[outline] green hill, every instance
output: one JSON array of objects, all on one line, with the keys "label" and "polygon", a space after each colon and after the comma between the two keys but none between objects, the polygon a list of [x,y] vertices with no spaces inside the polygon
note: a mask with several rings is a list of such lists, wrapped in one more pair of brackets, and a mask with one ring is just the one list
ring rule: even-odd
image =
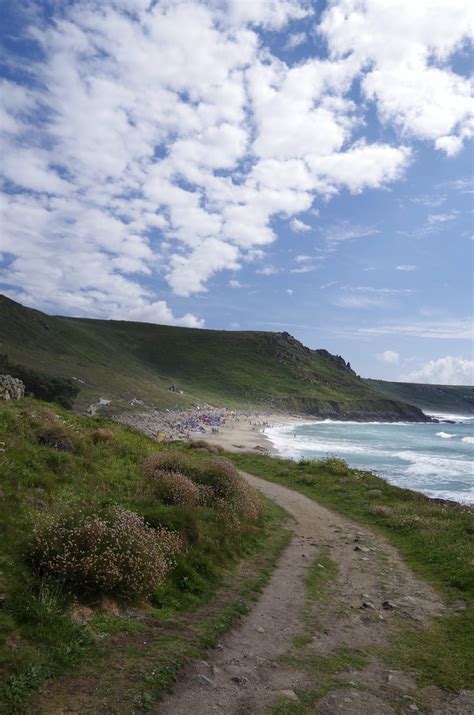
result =
[{"label": "green hill", "polygon": [[[10,361],[60,377],[73,377],[81,388],[75,407],[81,410],[101,397],[112,400],[114,412],[131,408],[131,403],[140,399],[149,407],[161,409],[173,407],[184,408],[202,401],[230,407],[270,409],[346,419],[421,420],[425,418],[417,408],[382,396],[360,378],[341,357],[332,355],[324,350],[310,350],[287,333],[201,330],[132,322],[51,316],[25,307],[0,295],[0,353],[7,354]],[[185,394],[168,391],[173,384]]]},{"label": "green hill", "polygon": [[416,406],[423,410],[441,413],[461,414],[463,415],[474,414],[474,387],[468,386],[436,385],[429,384],[407,383],[389,382],[380,380],[366,379],[366,384],[391,399],[404,401]]}]

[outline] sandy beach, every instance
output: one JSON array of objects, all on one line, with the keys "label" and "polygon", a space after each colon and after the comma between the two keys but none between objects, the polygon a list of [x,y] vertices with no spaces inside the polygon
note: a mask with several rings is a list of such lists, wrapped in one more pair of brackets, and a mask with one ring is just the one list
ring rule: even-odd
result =
[{"label": "sandy beach", "polygon": [[199,435],[194,433],[190,435],[190,439],[204,439],[211,444],[222,446],[227,451],[234,452],[254,450],[272,454],[277,454],[270,439],[265,435],[265,430],[277,424],[285,424],[293,422],[301,422],[303,418],[298,418],[294,416],[278,414],[268,415],[236,415],[226,419],[223,425],[219,427],[217,431]]},{"label": "sandy beach", "polygon": [[255,450],[271,454],[277,453],[264,431],[278,424],[298,423],[312,421],[306,416],[286,415],[281,413],[271,414],[245,413],[206,406],[185,412],[166,411],[162,412],[154,411],[116,416],[115,418],[136,428],[161,442],[177,440],[204,440],[214,445],[218,445],[231,452]]}]

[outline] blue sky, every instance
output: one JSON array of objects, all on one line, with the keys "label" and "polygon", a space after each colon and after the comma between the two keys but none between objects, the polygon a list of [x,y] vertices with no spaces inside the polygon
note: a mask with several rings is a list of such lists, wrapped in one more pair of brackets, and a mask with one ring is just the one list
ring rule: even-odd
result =
[{"label": "blue sky", "polygon": [[311,347],[324,347],[345,357],[362,376],[463,384],[473,384],[471,329],[473,300],[472,103],[469,79],[472,63],[472,14],[465,0],[416,0],[336,0],[327,3],[290,0],[163,1],[129,0],[18,3],[2,0],[1,175],[0,291],[45,312],[217,328],[288,331]]}]

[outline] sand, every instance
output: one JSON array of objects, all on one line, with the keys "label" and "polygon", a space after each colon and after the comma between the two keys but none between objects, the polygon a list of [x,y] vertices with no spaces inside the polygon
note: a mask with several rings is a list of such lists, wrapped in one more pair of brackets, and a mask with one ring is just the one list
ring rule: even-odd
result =
[{"label": "sand", "polygon": [[203,439],[213,445],[218,445],[231,452],[250,451],[259,451],[263,453],[273,454],[277,453],[271,441],[265,434],[265,430],[278,424],[299,423],[310,420],[305,418],[279,414],[269,415],[245,415],[237,414],[226,419],[225,424],[219,427],[217,432],[213,433],[209,431],[204,434],[192,433],[188,436],[192,439]]}]

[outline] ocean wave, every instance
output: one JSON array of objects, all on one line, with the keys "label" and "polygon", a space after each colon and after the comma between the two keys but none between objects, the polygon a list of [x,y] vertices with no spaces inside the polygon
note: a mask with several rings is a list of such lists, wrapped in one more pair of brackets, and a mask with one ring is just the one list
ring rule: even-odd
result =
[{"label": "ocean wave", "polygon": [[394,456],[402,460],[411,463],[405,468],[405,473],[410,476],[435,476],[440,479],[450,477],[454,474],[461,476],[472,476],[472,462],[467,460],[437,456],[409,451],[402,451],[398,452],[394,452]]},{"label": "ocean wave", "polygon": [[474,444],[474,437],[470,436],[467,436],[462,438],[462,442],[470,444]]},{"label": "ocean wave", "polygon": [[474,420],[474,414],[462,414],[440,413],[433,413],[424,411],[429,416],[441,420],[451,420],[457,422],[469,422]]},{"label": "ocean wave", "polygon": [[436,436],[445,439],[449,439],[453,438],[457,436],[458,435],[454,434],[443,432],[442,431],[436,433]]},{"label": "ocean wave", "polygon": [[325,439],[323,435],[319,437],[315,435],[302,435],[294,434],[295,424],[269,428],[265,431],[265,435],[271,440],[276,450],[283,456],[288,456],[292,458],[301,458],[306,452],[317,453],[323,455],[346,455],[350,454],[364,456],[386,457],[390,456],[390,452],[385,450],[375,449],[367,445],[359,445],[347,440],[335,439],[334,441]]}]

